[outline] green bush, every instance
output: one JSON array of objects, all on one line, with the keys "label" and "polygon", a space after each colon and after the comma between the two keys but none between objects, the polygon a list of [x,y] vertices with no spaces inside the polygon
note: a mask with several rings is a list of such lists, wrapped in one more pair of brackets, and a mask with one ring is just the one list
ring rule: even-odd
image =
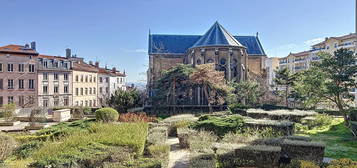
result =
[{"label": "green bush", "polygon": [[10,156],[15,149],[17,145],[15,139],[7,135],[0,133],[0,163],[1,163],[9,156]]},{"label": "green bush", "polygon": [[328,168],[356,168],[357,166],[357,162],[355,161],[350,160],[352,159],[347,158],[344,158],[340,159],[334,160],[330,162],[329,166],[326,167]]},{"label": "green bush", "polygon": [[12,103],[10,104],[3,105],[2,114],[6,122],[7,121],[11,121],[15,112],[16,108],[16,105]]},{"label": "green bush", "polygon": [[111,108],[102,108],[97,110],[96,111],[96,117],[97,121],[108,122],[113,122],[118,121],[119,117],[119,114],[115,109]]},{"label": "green bush", "polygon": [[91,108],[89,107],[85,107],[83,108],[83,112],[85,115],[89,115],[93,113]]},{"label": "green bush", "polygon": [[139,158],[135,159],[123,162],[107,163],[104,164],[103,168],[162,168],[161,163],[159,160],[151,158]]},{"label": "green bush", "polygon": [[319,114],[314,117],[315,119],[309,122],[308,124],[309,128],[313,128],[320,127],[329,126],[331,123],[333,119],[333,117],[327,114]]},{"label": "green bush", "polygon": [[223,137],[226,133],[231,132],[235,132],[241,130],[243,126],[244,122],[243,118],[240,116],[229,116],[223,117],[207,116],[203,116],[199,118],[199,120],[191,125],[192,128],[197,130],[201,130],[210,131],[221,137]]},{"label": "green bush", "polygon": [[34,151],[40,148],[43,144],[43,142],[39,141],[32,141],[25,143],[20,146],[16,149],[14,153],[17,158],[21,159],[25,159],[29,157]]},{"label": "green bush", "polygon": [[246,114],[245,109],[246,111],[249,107],[245,105],[237,103],[233,103],[235,104],[230,104],[228,107],[230,111],[234,114],[240,114],[244,115]]}]

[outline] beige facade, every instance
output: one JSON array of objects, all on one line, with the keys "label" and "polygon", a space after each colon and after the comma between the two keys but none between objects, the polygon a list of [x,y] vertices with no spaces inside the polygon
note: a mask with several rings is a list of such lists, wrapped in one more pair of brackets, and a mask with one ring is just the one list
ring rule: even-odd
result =
[{"label": "beige facade", "polygon": [[98,73],[98,69],[91,65],[87,64],[83,62],[75,62],[73,66],[73,81],[72,79],[73,87],[73,106],[97,107],[98,105],[97,92],[98,90],[97,85]]},{"label": "beige facade", "polygon": [[39,55],[38,58],[38,106],[45,107],[73,106],[72,105],[72,62],[67,59],[63,57],[51,56],[43,55]]},{"label": "beige facade", "polygon": [[38,54],[36,51],[35,43],[31,43],[31,47],[28,45],[23,46],[19,45],[8,45],[0,48],[0,106],[10,103],[15,103],[19,107],[31,107],[37,105],[36,95],[37,97],[37,70],[36,61]]},{"label": "beige facade", "polygon": [[282,69],[287,68],[292,72],[294,73],[299,72],[299,71],[308,69],[310,65],[310,52],[308,51],[303,51],[305,52],[295,53],[290,53],[287,57],[281,58],[279,60],[279,68]]}]

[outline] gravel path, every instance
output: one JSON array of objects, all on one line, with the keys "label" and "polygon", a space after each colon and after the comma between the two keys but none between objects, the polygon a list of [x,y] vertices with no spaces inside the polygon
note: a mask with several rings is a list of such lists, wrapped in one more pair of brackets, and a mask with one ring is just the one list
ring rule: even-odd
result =
[{"label": "gravel path", "polygon": [[169,144],[171,148],[171,150],[169,156],[169,161],[168,168],[188,168],[189,166],[189,151],[186,149],[181,149],[179,145],[179,141],[177,137],[171,137],[167,140],[167,144]]}]

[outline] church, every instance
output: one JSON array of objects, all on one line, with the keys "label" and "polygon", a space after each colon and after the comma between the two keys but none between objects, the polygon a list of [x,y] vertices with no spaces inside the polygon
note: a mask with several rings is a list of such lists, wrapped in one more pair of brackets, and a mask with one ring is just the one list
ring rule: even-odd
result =
[{"label": "church", "polygon": [[147,77],[148,81],[147,86],[149,97],[155,94],[155,83],[160,77],[162,71],[167,70],[179,64],[191,64],[192,66],[209,63],[214,63],[217,70],[225,72],[225,77],[227,81],[243,81],[253,77],[262,79],[265,78],[265,63],[266,55],[260,42],[257,34],[256,36],[235,36],[228,32],[222,25],[217,22],[216,21],[204,35],[177,35],[155,34],[149,34],[149,44],[148,48],[149,62],[149,68],[147,72]]}]

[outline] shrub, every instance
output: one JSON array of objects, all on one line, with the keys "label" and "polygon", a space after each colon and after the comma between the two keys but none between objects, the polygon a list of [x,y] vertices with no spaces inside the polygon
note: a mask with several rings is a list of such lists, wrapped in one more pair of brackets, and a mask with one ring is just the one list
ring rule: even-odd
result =
[{"label": "shrub", "polygon": [[216,158],[214,154],[209,154],[195,153],[190,155],[190,163],[189,168],[216,168]]},{"label": "shrub", "polygon": [[4,161],[7,157],[11,155],[13,151],[16,147],[17,144],[14,138],[11,137],[4,134],[0,133],[0,163]]},{"label": "shrub", "polygon": [[93,113],[91,108],[89,107],[85,107],[83,108],[83,112],[85,115],[89,115]]},{"label": "shrub", "polygon": [[197,153],[212,153],[214,152],[212,148],[214,143],[217,141],[218,137],[211,132],[203,131],[198,131],[197,133],[188,137],[188,141],[190,150]]},{"label": "shrub", "polygon": [[343,158],[341,159],[333,160],[331,161],[329,166],[326,167],[329,168],[353,168],[357,167],[357,162],[355,161],[350,160],[352,159],[347,158]]},{"label": "shrub", "polygon": [[96,117],[97,121],[108,122],[113,122],[118,121],[119,114],[115,109],[111,108],[103,108],[96,110]]},{"label": "shrub", "polygon": [[228,107],[230,111],[234,114],[237,114],[246,115],[246,111],[249,107],[245,105],[237,103],[233,103],[235,104],[230,104]]},{"label": "shrub", "polygon": [[192,128],[197,130],[201,130],[210,131],[221,137],[223,137],[226,133],[239,131],[243,126],[244,122],[242,117],[240,116],[232,116],[222,117],[206,116],[202,116],[198,121],[192,124]]},{"label": "shrub", "polygon": [[151,157],[158,158],[168,158],[168,155],[170,151],[170,146],[168,145],[162,144],[160,145],[150,145],[148,148],[148,153]]},{"label": "shrub", "polygon": [[43,142],[39,141],[31,141],[26,143],[25,143],[20,146],[15,150],[14,154],[20,159],[25,159],[29,157],[34,151],[40,148],[43,144]]},{"label": "shrub", "polygon": [[319,114],[315,116],[315,120],[314,118],[310,123],[308,123],[309,128],[321,127],[328,126],[330,125],[333,119],[334,118],[327,114]]},{"label": "shrub", "polygon": [[301,160],[297,160],[293,159],[291,163],[287,166],[285,167],[290,168],[320,168],[319,166],[312,162],[308,161]]},{"label": "shrub", "polygon": [[4,116],[5,121],[9,121],[12,120],[14,114],[16,109],[16,105],[12,103],[11,104],[7,104],[3,106],[2,112],[3,118]]},{"label": "shrub", "polygon": [[123,162],[107,163],[104,164],[103,168],[162,168],[161,162],[159,160],[151,158],[139,158],[135,159]]},{"label": "shrub", "polygon": [[147,138],[147,142],[149,145],[154,144],[162,144],[166,143],[167,137],[168,137],[167,134],[167,128],[165,127],[154,127],[149,130],[149,133]]},{"label": "shrub", "polygon": [[146,115],[146,113],[136,113],[130,112],[128,113],[120,114],[120,116],[119,121],[122,122],[153,122],[157,121],[157,118],[155,117],[151,117]]}]

